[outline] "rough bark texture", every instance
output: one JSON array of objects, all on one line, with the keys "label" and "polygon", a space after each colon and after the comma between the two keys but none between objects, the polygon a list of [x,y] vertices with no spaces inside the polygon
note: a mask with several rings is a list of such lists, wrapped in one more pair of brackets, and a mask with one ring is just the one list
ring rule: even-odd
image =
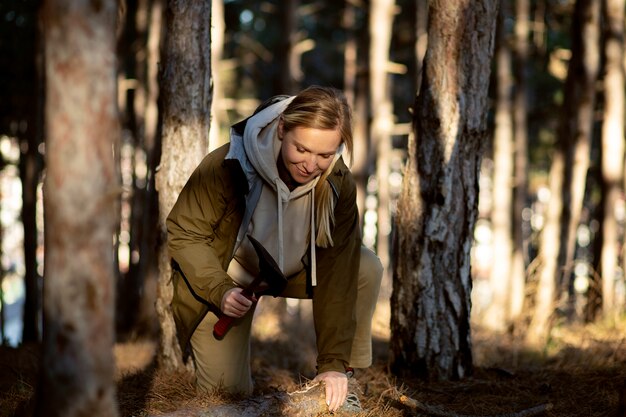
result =
[{"label": "rough bark texture", "polygon": [[162,103],[162,149],[161,160],[156,177],[156,187],[159,194],[159,225],[161,246],[159,256],[159,275],[158,296],[156,306],[161,328],[161,336],[159,354],[160,365],[169,370],[179,369],[184,366],[180,349],[176,337],[176,332],[170,305],[173,293],[170,276],[171,272],[170,260],[165,243],[167,239],[165,220],[185,183],[208,149],[208,138],[210,122],[211,92],[210,46],[211,42],[210,20],[211,2],[203,0],[169,0],[167,7],[167,29],[162,70],[160,75]]},{"label": "rough bark texture", "polygon": [[396,374],[409,374],[441,379],[462,378],[472,372],[471,338],[469,325],[471,284],[470,257],[473,230],[477,215],[479,169],[484,144],[487,139],[487,96],[498,4],[497,0],[467,1],[434,1],[430,3],[428,36],[429,44],[425,60],[422,87],[415,103],[415,137],[410,139],[409,160],[405,173],[403,190],[398,206],[393,294],[391,301],[391,367]]},{"label": "rough bark texture", "polygon": [[545,226],[541,233],[538,256],[538,286],[535,298],[535,308],[526,339],[532,344],[543,345],[547,339],[550,328],[550,320],[553,313],[559,284],[563,290],[567,290],[574,257],[575,241],[575,232],[579,222],[588,167],[595,98],[595,85],[598,73],[599,56],[598,51],[599,0],[577,0],[575,8],[572,29],[572,56],[569,66],[564,92],[564,103],[555,152],[550,171],[550,200],[546,215]]},{"label": "rough bark texture", "polygon": [[45,115],[47,172],[44,185],[45,233],[44,325],[42,378],[38,403],[38,415],[47,417],[98,416],[109,417],[117,415],[115,396],[113,356],[112,348],[114,340],[113,311],[114,258],[112,241],[115,228],[114,204],[120,190],[116,178],[112,147],[120,134],[116,89],[115,26],[117,11],[116,2],[96,2],[85,0],[49,0],[44,3],[47,99]]}]

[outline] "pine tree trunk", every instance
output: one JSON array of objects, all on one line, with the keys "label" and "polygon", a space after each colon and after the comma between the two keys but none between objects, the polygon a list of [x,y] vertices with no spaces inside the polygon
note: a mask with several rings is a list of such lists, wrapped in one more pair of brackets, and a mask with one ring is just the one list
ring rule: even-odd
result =
[{"label": "pine tree trunk", "polygon": [[411,138],[402,194],[398,205],[393,292],[391,302],[391,369],[398,375],[409,374],[438,379],[453,379],[469,375],[473,368],[469,319],[471,287],[470,252],[477,213],[479,171],[483,148],[487,138],[488,89],[498,4],[497,0],[476,2],[468,1],[451,2],[431,1],[429,15],[429,45],[426,53],[422,85],[415,103],[415,135]]},{"label": "pine tree trunk", "polygon": [[[376,167],[378,203],[377,241],[376,250],[385,270],[388,271],[389,263],[389,239],[391,231],[389,179],[389,164],[391,148],[391,136],[394,122],[393,117],[393,104],[390,97],[391,85],[387,70],[388,66],[395,4],[395,0],[373,0],[370,5],[369,27],[370,37],[370,59],[369,63],[370,79],[370,112],[372,119],[370,129],[371,140],[376,156]],[[383,288],[388,280],[383,278]]]},{"label": "pine tree trunk", "polygon": [[623,183],[624,137],[624,71],[623,67],[624,57],[624,0],[605,0],[605,19],[607,28],[606,33],[605,54],[604,105],[605,115],[602,131],[602,162],[603,208],[604,212],[601,232],[602,240],[600,271],[602,279],[602,313],[607,318],[612,318],[614,314],[622,310],[624,306],[615,297],[615,285],[619,254],[619,231],[616,212],[619,201],[624,192]]},{"label": "pine tree trunk", "polygon": [[498,33],[496,50],[497,90],[493,158],[494,162],[493,171],[493,202],[491,218],[493,235],[492,245],[493,249],[493,261],[490,276],[490,285],[492,292],[489,306],[482,321],[490,329],[501,332],[505,330],[509,320],[509,308],[511,296],[511,267],[513,250],[512,233],[512,193],[514,156],[513,149],[512,92],[513,85],[512,68],[512,56],[509,44],[509,35],[504,24],[505,20],[510,17],[509,1],[501,0],[498,27]]},{"label": "pine tree trunk", "polygon": [[541,233],[538,256],[538,288],[535,298],[535,308],[527,335],[528,343],[541,346],[546,342],[550,329],[550,321],[558,294],[557,289],[568,290],[574,256],[576,228],[579,222],[589,161],[589,148],[591,139],[595,98],[595,85],[598,73],[599,23],[599,0],[577,0],[575,8],[572,29],[572,56],[569,66],[564,92],[564,107],[562,112],[558,135],[558,142],[550,172],[550,201],[547,209],[545,226]]},{"label": "pine tree trunk", "polygon": [[113,312],[114,304],[114,257],[112,241],[115,228],[114,204],[119,193],[112,151],[113,144],[120,135],[117,107],[115,39],[116,3],[79,0],[48,0],[43,7],[46,74],[46,176],[44,186],[45,224],[45,252],[43,361],[38,403],[38,415],[49,417],[97,416],[110,417],[118,415],[115,400],[113,344],[114,340]]},{"label": "pine tree trunk", "polygon": [[514,169],[514,193],[512,218],[513,226],[513,252],[511,268],[511,299],[509,313],[512,322],[516,322],[522,314],[525,296],[527,255],[524,242],[525,236],[524,231],[523,212],[527,204],[528,174],[527,170],[528,158],[527,119],[528,107],[527,92],[528,44],[530,20],[529,22],[530,7],[529,0],[516,0],[515,24],[514,73],[515,78],[514,107],[513,113],[515,154]]},{"label": "pine tree trunk", "polygon": [[210,110],[212,97],[211,82],[210,50],[211,40],[210,21],[211,3],[204,0],[188,0],[178,1],[170,0],[168,4],[167,17],[167,30],[162,70],[160,75],[162,104],[162,150],[160,164],[156,177],[156,187],[159,194],[159,223],[160,239],[158,296],[156,306],[161,328],[161,336],[159,352],[159,361],[161,366],[168,370],[180,369],[184,367],[170,305],[173,294],[170,260],[165,243],[167,239],[165,221],[179,194],[187,180],[208,150],[208,138],[210,123]]}]

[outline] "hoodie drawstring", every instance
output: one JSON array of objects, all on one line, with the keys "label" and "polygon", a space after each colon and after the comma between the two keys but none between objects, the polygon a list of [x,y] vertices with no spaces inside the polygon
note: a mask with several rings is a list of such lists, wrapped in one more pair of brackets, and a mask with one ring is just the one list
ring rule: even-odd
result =
[{"label": "hoodie drawstring", "polygon": [[311,204],[311,213],[310,220],[311,218],[310,233],[311,261],[311,284],[313,288],[317,285],[316,278],[316,252],[315,247],[316,243],[315,232],[315,186],[310,193],[312,193]]}]

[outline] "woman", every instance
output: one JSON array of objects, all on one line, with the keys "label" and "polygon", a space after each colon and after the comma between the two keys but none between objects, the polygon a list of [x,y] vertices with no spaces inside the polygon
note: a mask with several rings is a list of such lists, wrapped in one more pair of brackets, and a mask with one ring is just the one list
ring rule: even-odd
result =
[{"label": "woman", "polygon": [[[265,103],[249,118],[233,126],[229,143],[209,154],[190,177],[167,219],[168,243],[173,266],[174,296],[172,306],[183,353],[190,347],[195,361],[197,386],[205,390],[220,388],[230,392],[251,393],[253,388],[250,370],[250,331],[256,298],[248,299],[240,292],[259,274],[257,256],[247,236],[251,235],[267,249],[288,279],[287,287],[280,295],[284,297],[312,298],[318,356],[316,381],[324,382],[326,399],[330,411],[336,410],[344,403],[347,393],[347,369],[368,367],[371,363],[371,323],[382,275],[382,267],[377,257],[361,245],[355,183],[341,156],[344,146],[352,153],[351,113],[343,94],[337,89],[313,86],[292,97],[278,96]],[[221,314],[237,318],[234,325],[221,341],[213,337],[213,327]]]}]

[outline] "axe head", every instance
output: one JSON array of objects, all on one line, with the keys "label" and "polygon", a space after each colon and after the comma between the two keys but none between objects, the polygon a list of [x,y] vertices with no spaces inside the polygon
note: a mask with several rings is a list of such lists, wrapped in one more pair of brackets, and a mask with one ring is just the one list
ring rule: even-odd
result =
[{"label": "axe head", "polygon": [[287,279],[282,272],[276,262],[268,251],[264,248],[262,244],[255,239],[250,235],[247,236],[256,251],[259,262],[260,275],[269,286],[267,290],[263,291],[263,294],[268,294],[275,297],[281,294],[284,290],[287,284]]}]

